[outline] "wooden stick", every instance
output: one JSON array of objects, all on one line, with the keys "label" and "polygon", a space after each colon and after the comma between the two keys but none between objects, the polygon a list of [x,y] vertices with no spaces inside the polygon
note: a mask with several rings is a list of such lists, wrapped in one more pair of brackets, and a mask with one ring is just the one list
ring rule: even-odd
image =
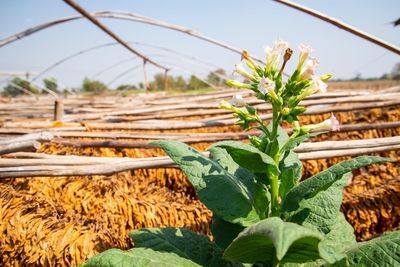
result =
[{"label": "wooden stick", "polygon": [[361,140],[341,141],[334,141],[312,142],[302,143],[299,147],[295,149],[296,152],[305,153],[303,152],[321,151],[332,150],[341,150],[348,149],[363,148],[368,147],[368,148],[384,146],[396,145],[400,145],[400,135],[395,137],[391,137],[368,139]]},{"label": "wooden stick", "polygon": [[45,132],[41,132],[23,135],[15,138],[5,140],[1,140],[0,142],[0,146],[5,146],[10,145],[14,143],[20,142],[31,141],[49,141],[53,139],[55,137],[54,136],[51,132],[47,131]]},{"label": "wooden stick", "polygon": [[[4,167],[0,168],[0,178],[32,177],[43,176],[76,176],[99,175],[109,175],[123,171],[147,168],[157,168],[174,167],[173,161],[167,157],[156,157],[154,158],[137,160],[137,159],[129,161],[125,160],[120,162],[114,160],[111,165],[106,163],[97,164],[83,165],[41,165],[39,166],[35,165],[30,161],[31,166]],[[398,150],[400,149],[400,145],[390,145],[392,146],[387,146],[367,148],[362,148],[339,150],[320,151],[314,152],[300,153],[298,157],[302,160],[306,160],[327,158],[360,155]]]},{"label": "wooden stick", "polygon": [[56,99],[54,105],[54,120],[57,121],[62,121],[64,113],[64,109],[63,102],[61,99]]},{"label": "wooden stick", "polygon": [[163,69],[167,69],[167,68],[156,62],[152,60],[143,54],[134,49],[117,35],[113,32],[107,27],[103,24],[94,16],[88,12],[83,8],[72,0],[64,0],[65,4],[66,3],[78,12],[83,16],[85,17],[115,40],[131,52],[137,56],[150,63],[158,67]]},{"label": "wooden stick", "polygon": [[277,2],[288,6],[301,11],[308,14],[320,19],[336,26],[344,30],[362,38],[399,55],[400,55],[400,48],[394,45],[382,40],[377,37],[362,31],[356,28],[338,20],[338,19],[330,17],[324,14],[296,3],[286,0],[274,0]]},{"label": "wooden stick", "polygon": [[31,141],[27,141],[17,142],[7,145],[3,146],[0,147],[0,155],[16,152],[21,151],[35,151],[39,149],[41,145],[39,142],[32,140]]},{"label": "wooden stick", "polygon": [[299,159],[304,160],[311,160],[322,159],[339,157],[350,156],[356,156],[368,154],[373,153],[378,153],[388,151],[395,151],[400,149],[400,144],[396,145],[384,146],[379,147],[363,148],[349,149],[339,150],[319,151],[304,153],[299,154]]}]

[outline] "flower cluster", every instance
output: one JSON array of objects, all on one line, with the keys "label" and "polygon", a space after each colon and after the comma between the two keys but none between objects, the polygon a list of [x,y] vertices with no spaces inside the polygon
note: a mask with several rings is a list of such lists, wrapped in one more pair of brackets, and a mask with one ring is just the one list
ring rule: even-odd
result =
[{"label": "flower cluster", "polygon": [[[284,80],[284,72],[287,62],[291,59],[293,52],[289,47],[287,42],[278,40],[274,42],[273,47],[267,46],[265,50],[266,55],[264,67],[254,61],[247,49],[242,51],[242,61],[244,60],[248,68],[248,70],[240,63],[235,65],[235,73],[244,77],[244,81],[228,80],[227,85],[234,88],[249,89],[255,92],[258,99],[271,103],[273,111],[274,122],[278,124],[282,121],[286,121],[290,123],[298,121],[298,116],[306,111],[305,107],[300,105],[300,102],[310,95],[318,93],[326,93],[327,89],[326,81],[332,76],[329,74],[317,76],[315,72],[319,64],[318,60],[310,55],[313,51],[311,47],[301,44],[299,47],[299,57],[297,66],[294,72]],[[235,117],[239,117],[238,125],[245,129],[251,128],[251,122],[262,122],[254,108],[247,104],[241,95],[235,95],[229,103],[225,101],[221,102],[220,107],[225,109],[232,110]],[[304,132],[314,130],[328,130],[328,125],[330,130],[338,130],[339,126],[338,122],[333,114],[330,119],[320,124],[305,126],[300,129]]]}]

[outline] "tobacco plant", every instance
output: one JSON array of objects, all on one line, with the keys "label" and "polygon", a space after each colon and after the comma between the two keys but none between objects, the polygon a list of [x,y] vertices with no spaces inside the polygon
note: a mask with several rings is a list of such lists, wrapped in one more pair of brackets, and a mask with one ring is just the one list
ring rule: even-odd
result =
[{"label": "tobacco plant", "polygon": [[[249,70],[240,64],[236,64],[236,72],[245,78],[244,82],[230,80],[226,83],[232,87],[252,90],[258,99],[271,104],[272,116],[269,121],[263,120],[254,107],[244,101],[241,95],[234,96],[230,102],[222,101],[220,107],[231,111],[239,120],[235,123],[245,130],[257,128],[261,134],[249,136],[249,143],[225,141],[214,144],[208,149],[209,157],[180,142],[167,140],[155,141],[154,144],[162,148],[184,172],[195,189],[199,198],[213,213],[211,229],[213,240],[184,228],[149,228],[133,231],[128,235],[134,240],[135,248],[127,251],[112,249],[90,258],[83,266],[313,266],[391,266],[400,265],[400,232],[391,232],[366,242],[356,242],[354,231],[340,211],[343,189],[351,175],[351,171],[369,164],[390,161],[390,159],[373,156],[362,156],[339,163],[301,182],[302,164],[294,150],[300,144],[318,133],[339,129],[339,124],[334,115],[324,122],[313,125],[300,125],[297,117],[307,111],[300,101],[314,93],[325,93],[330,75],[315,76],[315,70],[319,62],[310,56],[311,48],[301,45],[299,59],[295,70],[289,77],[283,77],[285,67],[293,52],[284,41],[276,41],[273,47],[267,47],[265,67],[257,64],[245,49],[241,55]],[[290,135],[279,126],[284,121],[292,123],[293,129]]]}]

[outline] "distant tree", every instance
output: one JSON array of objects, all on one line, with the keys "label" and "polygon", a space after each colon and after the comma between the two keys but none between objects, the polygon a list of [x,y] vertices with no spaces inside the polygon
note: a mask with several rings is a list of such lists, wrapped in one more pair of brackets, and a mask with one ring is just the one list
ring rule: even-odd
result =
[{"label": "distant tree", "polygon": [[358,81],[363,80],[361,76],[361,73],[357,73],[355,77],[350,80],[353,81]]},{"label": "distant tree", "polygon": [[[163,90],[165,86],[165,75],[161,73],[159,73],[155,75],[153,80],[150,84],[150,87],[154,90]],[[175,77],[171,76],[172,75],[167,75],[167,79],[168,87],[176,89],[176,81]]]},{"label": "distant tree", "polygon": [[95,94],[99,94],[107,90],[107,86],[103,83],[97,80],[91,80],[87,78],[85,78],[83,82],[82,89],[82,91],[91,93]]},{"label": "distant tree", "polygon": [[170,86],[174,88],[174,89],[181,90],[185,90],[187,87],[187,83],[185,79],[181,76],[177,76],[179,77],[176,77],[173,85]]},{"label": "distant tree", "polygon": [[135,90],[139,89],[134,85],[124,84],[120,85],[115,89],[118,91],[126,91],[131,90]]},{"label": "distant tree", "polygon": [[196,77],[197,76],[191,75],[187,86],[188,89],[199,89],[204,88],[209,86],[204,82]]},{"label": "distant tree", "polygon": [[150,88],[154,90],[162,90],[164,87],[164,75],[161,73],[156,73],[154,77],[152,82],[150,84]]},{"label": "distant tree", "polygon": [[18,95],[25,94],[22,90],[17,87],[23,88],[33,93],[38,94],[39,90],[27,81],[18,77],[14,77],[3,89],[2,95],[7,96],[13,97]]},{"label": "distant tree", "polygon": [[207,82],[211,83],[212,84],[217,86],[221,86],[224,85],[226,80],[222,77],[220,76],[225,76],[226,74],[225,70],[220,68],[218,69],[210,72],[207,77]]},{"label": "distant tree", "polygon": [[56,93],[59,93],[57,81],[55,78],[45,78],[44,80],[43,78],[43,83],[45,87],[46,88]]},{"label": "distant tree", "polygon": [[138,85],[138,86],[140,89],[144,89],[144,85],[141,81]]}]

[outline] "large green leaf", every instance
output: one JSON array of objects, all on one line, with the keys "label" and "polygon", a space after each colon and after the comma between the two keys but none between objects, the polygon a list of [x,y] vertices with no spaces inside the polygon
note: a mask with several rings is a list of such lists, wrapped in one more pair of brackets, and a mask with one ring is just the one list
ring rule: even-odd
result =
[{"label": "large green leaf", "polygon": [[319,173],[304,181],[289,191],[282,205],[284,214],[283,215],[286,220],[309,226],[315,227],[323,233],[328,233],[332,225],[334,225],[339,211],[342,200],[342,191],[350,176],[345,174],[360,167],[375,163],[389,161],[392,159],[373,156],[362,156],[350,160],[344,161],[331,167],[326,170]]},{"label": "large green leaf", "polygon": [[[300,201],[298,209],[285,218],[288,221],[295,222],[309,227],[313,227],[326,234],[330,231],[332,226],[336,223],[336,219],[339,212],[342,200],[342,191],[351,175],[351,173],[345,174],[338,180],[333,183],[328,187],[321,190],[314,196]],[[292,197],[288,193],[287,198]]]},{"label": "large green leaf", "polygon": [[290,263],[299,263],[312,262],[320,258],[325,252],[320,253],[319,243],[323,236],[319,232],[294,223],[284,222],[278,217],[273,217],[261,221],[247,228],[242,232],[238,236],[224,252],[224,258],[230,260],[237,262],[252,263],[261,262],[268,266],[278,262],[281,264]]},{"label": "large green leaf", "polygon": [[231,174],[216,162],[204,156],[197,151],[181,142],[170,140],[153,141],[152,143],[161,147],[180,167],[196,190],[201,201],[215,214],[219,217],[229,222],[238,223],[244,226],[249,226],[260,219],[253,204],[253,200],[249,195],[248,190],[238,178]]},{"label": "large green leaf", "polygon": [[296,153],[292,151],[287,151],[281,161],[279,166],[281,173],[279,177],[280,181],[279,191],[279,195],[283,201],[285,199],[286,195],[299,181],[301,177],[302,173],[302,164],[298,157]]},{"label": "large green leaf", "polygon": [[225,149],[218,147],[212,147],[209,149],[210,153],[210,158],[215,161],[229,173],[231,174],[241,182],[246,189],[246,193],[252,203],[252,205],[261,219],[265,219],[268,213],[269,201],[267,195],[269,192],[265,189],[263,184],[259,181],[254,173],[246,169],[241,167],[236,163]]},{"label": "large green leaf", "polygon": [[345,252],[346,248],[348,248],[355,244],[356,244],[356,240],[353,227],[347,222],[343,214],[339,212],[335,223],[332,227],[330,232],[323,237],[325,238],[321,241],[320,246],[322,246],[327,253],[326,257],[329,257],[333,263],[334,262],[339,261],[346,257]]},{"label": "large green leaf", "polygon": [[81,267],[154,267],[158,266],[173,267],[188,267],[201,266],[192,261],[178,256],[178,255],[171,253],[160,252],[145,248],[134,248],[128,251],[124,251],[117,249],[111,249],[94,256],[81,265]]},{"label": "large green leaf", "polygon": [[242,225],[230,223],[223,220],[219,218],[214,215],[210,226],[214,239],[215,243],[221,248],[224,249],[229,246],[232,241],[238,236],[238,234],[244,230],[244,228]]},{"label": "large green leaf", "polygon": [[346,253],[348,258],[348,262],[350,266],[366,266],[370,267],[393,266],[400,266],[400,231],[386,233],[382,236],[365,242],[361,242],[348,249]]},{"label": "large green leaf", "polygon": [[275,164],[274,160],[271,157],[252,146],[241,142],[235,141],[223,141],[215,144],[211,147],[220,147],[225,149],[230,155],[236,163],[245,168],[251,171],[256,172],[268,172],[274,175],[279,175],[279,170]]},{"label": "large green leaf", "polygon": [[133,240],[136,247],[142,247],[149,248],[156,251],[174,253],[181,257],[192,261],[202,266],[216,267],[223,266],[231,266],[231,264],[223,260],[222,257],[223,250],[220,248],[206,236],[198,234],[188,229],[180,228],[174,228],[144,228],[129,233],[129,235]]}]

